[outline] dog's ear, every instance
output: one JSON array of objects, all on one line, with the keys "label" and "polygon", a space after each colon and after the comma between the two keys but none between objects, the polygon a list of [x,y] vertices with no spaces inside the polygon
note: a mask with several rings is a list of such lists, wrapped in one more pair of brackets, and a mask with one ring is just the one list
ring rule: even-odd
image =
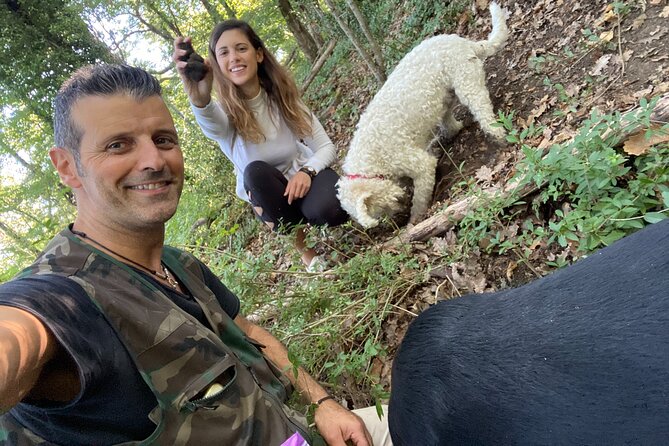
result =
[{"label": "dog's ear", "polygon": [[356,210],[356,219],[360,224],[366,228],[369,228],[378,225],[379,222],[378,219],[371,217],[368,212],[368,200],[372,198],[372,193],[369,191],[358,190],[359,195],[356,198],[355,206]]}]

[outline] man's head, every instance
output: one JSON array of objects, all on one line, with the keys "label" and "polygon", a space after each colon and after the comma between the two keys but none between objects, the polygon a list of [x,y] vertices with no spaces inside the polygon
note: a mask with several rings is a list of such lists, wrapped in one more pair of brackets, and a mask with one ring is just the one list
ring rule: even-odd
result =
[{"label": "man's head", "polygon": [[80,160],[79,147],[83,131],[72,121],[72,109],[78,100],[86,96],[108,96],[118,94],[125,94],[137,100],[145,99],[151,96],[161,95],[161,88],[159,82],[151,75],[142,69],[125,65],[90,65],[77,70],[61,87],[54,101],[54,134],[56,146],[69,150],[74,156],[78,168],[80,168]]},{"label": "man's head", "polygon": [[108,226],[113,229],[134,231],[160,226],[174,214],[183,184],[183,160],[172,118],[160,94],[160,86],[155,78],[143,70],[123,65],[98,65],[84,68],[78,71],[63,85],[56,99],[54,120],[56,145],[50,152],[51,159],[63,182],[73,189],[77,201],[78,215],[75,225],[93,227]]}]

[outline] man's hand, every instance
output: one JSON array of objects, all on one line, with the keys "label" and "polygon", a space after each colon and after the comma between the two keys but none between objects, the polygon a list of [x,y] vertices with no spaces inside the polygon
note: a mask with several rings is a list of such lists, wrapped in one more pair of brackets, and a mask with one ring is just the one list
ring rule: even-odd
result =
[{"label": "man's hand", "polygon": [[[329,446],[347,446],[346,442],[355,446],[373,446],[370,435],[361,418],[344,408],[335,401],[331,400],[326,400],[316,409],[315,420],[317,428]],[[250,339],[254,339],[265,346],[263,352],[279,369],[288,371],[285,376],[289,378],[295,387],[307,401],[317,401],[327,396],[327,392],[305,371],[299,366],[297,378],[292,372],[292,364],[288,358],[286,349],[274,336],[264,329],[252,323],[242,316],[238,314],[234,321]]]},{"label": "man's hand", "polygon": [[288,197],[288,204],[292,204],[295,199],[303,198],[307,193],[311,186],[311,177],[307,173],[299,171],[290,179],[285,190],[284,195]]},{"label": "man's hand", "polygon": [[333,400],[327,400],[320,405],[316,410],[315,415],[315,422],[319,431],[329,446],[346,446],[348,442],[355,446],[373,446],[372,439],[363,422],[358,416],[343,407]]}]

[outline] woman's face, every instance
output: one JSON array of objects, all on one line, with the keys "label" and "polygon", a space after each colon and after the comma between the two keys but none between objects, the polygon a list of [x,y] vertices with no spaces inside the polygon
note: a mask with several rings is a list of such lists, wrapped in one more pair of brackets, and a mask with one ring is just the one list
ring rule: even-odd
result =
[{"label": "woman's face", "polygon": [[252,45],[244,32],[239,29],[231,29],[222,33],[216,44],[215,51],[217,63],[223,75],[242,90],[243,94],[248,98],[253,98],[260,92],[260,84],[258,76],[258,64],[262,62],[264,56],[261,49],[256,50]]}]

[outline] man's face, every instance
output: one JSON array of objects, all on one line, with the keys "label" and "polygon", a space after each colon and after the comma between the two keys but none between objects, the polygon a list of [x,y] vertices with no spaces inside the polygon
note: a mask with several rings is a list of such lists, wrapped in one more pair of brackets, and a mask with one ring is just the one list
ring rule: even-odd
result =
[{"label": "man's face", "polygon": [[162,98],[156,95],[138,102],[130,96],[120,94],[111,96],[88,96],[76,101],[72,111],[72,120],[83,133],[79,149],[81,161],[81,172],[76,171],[72,165],[72,178],[67,182],[76,192],[78,215],[77,221],[84,221],[88,224],[98,223],[127,230],[139,230],[161,226],[175,213],[183,185],[183,160],[172,118]]}]

